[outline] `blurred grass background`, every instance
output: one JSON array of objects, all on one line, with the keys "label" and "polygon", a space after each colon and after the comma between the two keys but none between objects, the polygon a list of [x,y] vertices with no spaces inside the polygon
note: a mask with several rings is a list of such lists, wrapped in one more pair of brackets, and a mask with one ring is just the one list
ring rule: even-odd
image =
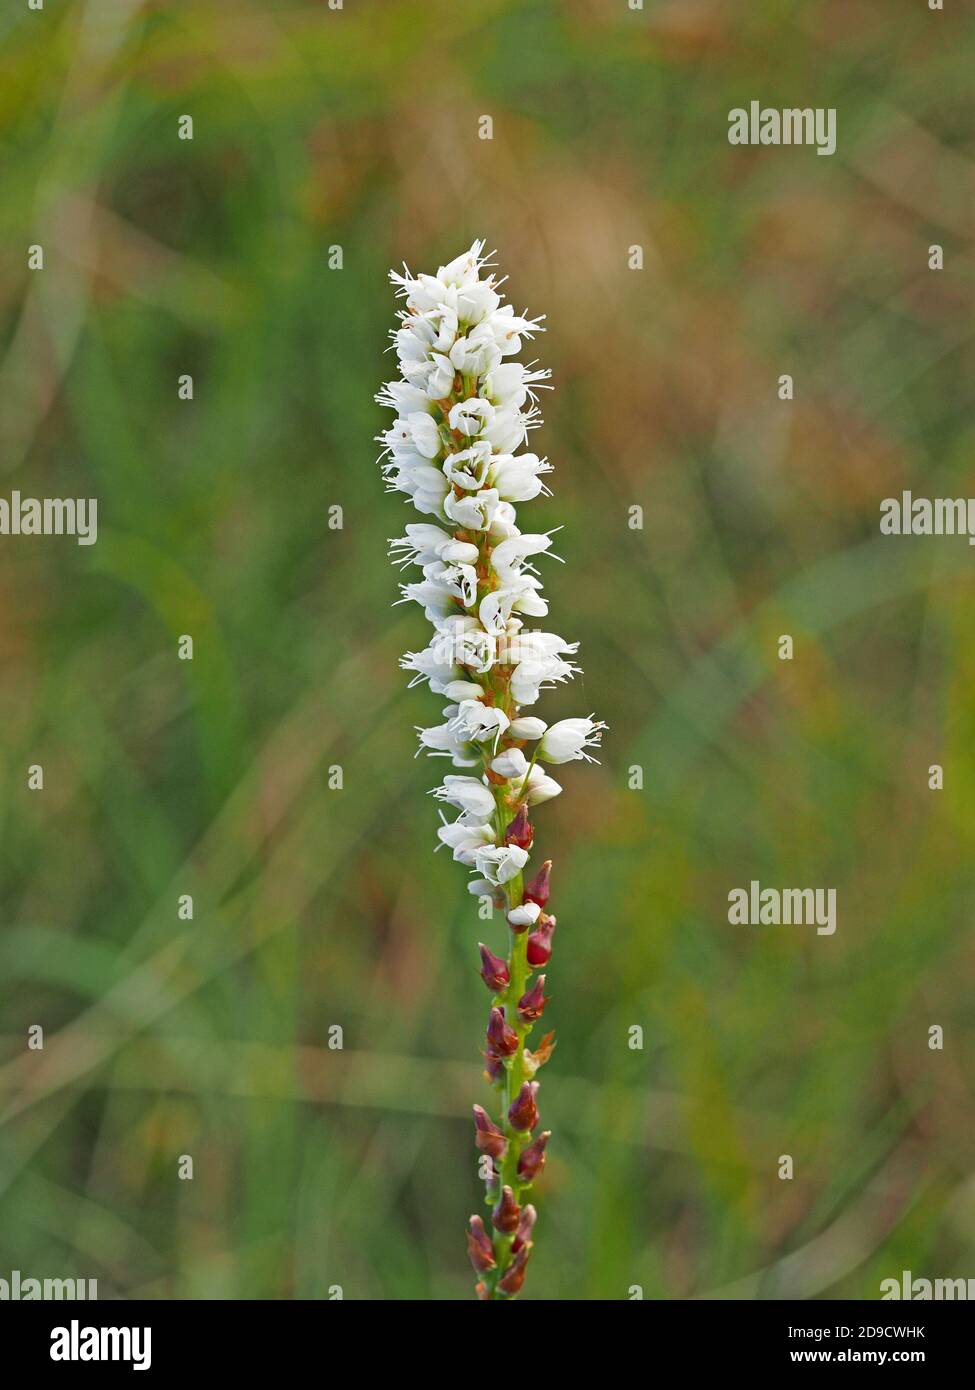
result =
[{"label": "blurred grass background", "polygon": [[[543,1119],[555,1132],[527,1298],[722,1297],[876,1297],[885,1276],[975,1276],[973,850],[975,652],[970,548],[962,540],[878,539],[879,500],[888,495],[965,496],[972,492],[972,20],[956,5],[932,14],[920,0],[651,0],[637,13],[622,0],[347,0],[341,13],[319,3],[53,1],[3,17],[0,492],[99,497],[98,545],[6,538],[0,545],[0,983],[0,1273],[97,1277],[101,1296],[308,1297],[469,1298],[462,1225],[479,1203],[468,1107],[486,1096],[476,1052],[487,999],[474,967],[478,937],[500,946],[503,923],[479,924],[460,869],[432,851],[437,763],[414,761],[414,724],[430,722],[439,700],[405,685],[396,655],[424,642],[423,616],[399,607],[384,544],[409,518],[378,480],[374,391],[391,370],[389,265],[431,270],[482,235],[496,248],[514,305],[549,316],[537,354],[555,373],[536,447],[553,458],[555,500],[524,515],[565,529],[547,580],[554,630],[581,642],[585,678],[546,702],[547,717],[595,711],[612,725],[601,768],[564,770],[565,796],[540,813],[538,845],[556,860],[559,933],[549,981],[560,1045],[544,1076]],[[836,106],[839,150],[730,148],[726,113],[755,98],[767,106]],[[750,882],[838,889],[838,932],[728,926],[727,893]],[[25,1050],[28,1025],[46,1027],[44,1052]],[[40,762],[46,789],[27,792],[26,766]],[[44,272],[26,270],[30,243],[44,244]],[[928,791],[929,764],[945,765],[945,791]],[[174,654],[182,632],[196,638],[192,664]],[[181,372],[194,374],[195,400],[176,399]],[[177,920],[179,894],[194,894],[194,921]],[[776,659],[783,632],[797,641],[792,664]],[[177,1181],[179,1155],[195,1157],[194,1181]],[[797,382],[793,404],[775,394],[783,372]],[[926,268],[933,242],[945,246],[946,270]],[[194,116],[194,141],[176,139],[179,115]],[[494,141],[477,140],[479,115],[494,116]],[[794,1155],[795,1181],[777,1179],[782,1153]],[[944,1052],[926,1047],[931,1024],[945,1028]],[[645,247],[645,269],[626,268],[630,245]]]}]

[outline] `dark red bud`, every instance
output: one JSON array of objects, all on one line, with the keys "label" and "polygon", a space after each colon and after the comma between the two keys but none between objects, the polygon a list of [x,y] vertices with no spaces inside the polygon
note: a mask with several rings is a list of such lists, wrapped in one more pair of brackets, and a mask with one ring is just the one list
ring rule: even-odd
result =
[{"label": "dark red bud", "polygon": [[526,1181],[533,1181],[543,1170],[546,1159],[546,1146],[551,1135],[551,1131],[545,1131],[536,1137],[532,1143],[525,1148],[519,1158],[518,1169],[518,1175]]},{"label": "dark red bud", "polygon": [[492,1212],[492,1222],[496,1229],[505,1234],[510,1234],[518,1230],[521,1216],[521,1210],[510,1187],[504,1186],[500,1199]]},{"label": "dark red bud", "polygon": [[533,1130],[536,1126],[539,1118],[535,1098],[538,1088],[538,1082],[525,1082],[509,1108],[508,1115],[509,1121],[516,1130],[524,1132]]},{"label": "dark red bud", "polygon": [[478,1215],[473,1215],[470,1219],[470,1228],[467,1233],[467,1244],[469,1257],[475,1272],[482,1273],[493,1268],[496,1262],[493,1243],[484,1226],[482,1218]]},{"label": "dark red bud", "polygon": [[489,1154],[494,1160],[503,1157],[507,1147],[507,1142],[502,1131],[490,1118],[484,1109],[476,1104],[473,1108],[476,1147],[482,1152]]},{"label": "dark red bud", "polygon": [[515,1238],[512,1245],[512,1251],[516,1253],[523,1245],[530,1244],[534,1226],[537,1218],[536,1209],[530,1204],[522,1208]]},{"label": "dark red bud", "polygon": [[545,976],[541,974],[532,988],[523,995],[518,1002],[518,1012],[523,1023],[532,1023],[541,1018],[548,1000],[544,995]]},{"label": "dark red bud", "polygon": [[526,850],[530,849],[533,841],[533,828],[529,820],[526,806],[522,805],[504,832],[504,844],[509,845],[515,845]]},{"label": "dark red bud", "polygon": [[527,1263],[531,1252],[531,1243],[524,1245],[519,1249],[505,1273],[498,1283],[498,1290],[511,1298],[515,1296],[522,1290],[524,1282]]},{"label": "dark red bud", "polygon": [[557,922],[557,918],[543,913],[534,930],[530,933],[527,943],[527,960],[533,967],[544,966],[549,960],[552,953],[552,939]]},{"label": "dark red bud", "polygon": [[501,1008],[495,1007],[491,1009],[487,1033],[488,1055],[504,1057],[513,1055],[517,1051],[518,1045],[518,1037],[514,1030],[506,1023],[504,1012]]},{"label": "dark red bud", "polygon": [[510,978],[508,964],[482,943],[479,946],[481,956],[482,968],[480,972],[481,976],[488,988],[494,992],[502,991],[508,984]]},{"label": "dark red bud", "polygon": [[537,903],[540,907],[544,908],[548,901],[550,893],[550,873],[552,865],[552,860],[546,860],[533,880],[523,889],[523,901],[531,901]]}]

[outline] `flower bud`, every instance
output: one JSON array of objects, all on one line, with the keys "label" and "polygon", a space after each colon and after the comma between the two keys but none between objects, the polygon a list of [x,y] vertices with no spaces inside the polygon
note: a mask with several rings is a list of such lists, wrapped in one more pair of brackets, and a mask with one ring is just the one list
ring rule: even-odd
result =
[{"label": "flower bud", "polygon": [[529,1204],[522,1208],[516,1234],[512,1246],[512,1250],[515,1254],[523,1245],[530,1244],[534,1226],[537,1218],[537,1212],[533,1205]]},{"label": "flower bud", "polygon": [[546,1159],[546,1146],[551,1135],[551,1131],[544,1131],[534,1139],[534,1141],[523,1150],[519,1158],[518,1169],[519,1176],[526,1181],[533,1181],[543,1170]]},{"label": "flower bud", "polygon": [[529,935],[527,945],[527,958],[530,965],[537,967],[547,964],[551,956],[552,950],[552,938],[557,922],[555,915],[547,915],[543,913],[536,927]]},{"label": "flower bud", "polygon": [[490,951],[484,944],[480,942],[479,946],[481,957],[482,967],[480,973],[482,978],[489,989],[493,992],[499,992],[507,986],[510,978],[508,965],[504,960]]},{"label": "flower bud", "polygon": [[539,738],[546,732],[547,724],[539,718],[531,716],[523,716],[511,722],[508,732],[511,737],[518,739],[535,740]]},{"label": "flower bud", "polygon": [[480,1105],[473,1105],[473,1111],[475,1130],[475,1143],[479,1151],[489,1154],[494,1159],[502,1158],[507,1148],[507,1141],[502,1131],[490,1118],[485,1110]]},{"label": "flower bud", "polygon": [[527,1263],[531,1252],[531,1243],[522,1246],[515,1255],[511,1263],[498,1283],[498,1290],[511,1298],[515,1296],[522,1290],[524,1282]]},{"label": "flower bud", "polygon": [[526,806],[522,805],[504,832],[504,844],[509,845],[513,844],[525,849],[530,849],[533,841],[533,828],[529,820]]},{"label": "flower bud", "polygon": [[523,891],[523,900],[537,903],[540,907],[544,908],[549,898],[550,892],[550,873],[553,861],[547,860],[542,866],[538,873]]},{"label": "flower bud", "polygon": [[495,1266],[496,1262],[493,1243],[484,1226],[482,1218],[478,1215],[472,1215],[469,1222],[470,1228],[467,1233],[467,1247],[470,1260],[475,1272],[481,1273],[491,1269]]},{"label": "flower bud", "polygon": [[552,778],[546,775],[540,767],[536,766],[532,771],[529,777],[526,792],[526,799],[529,806],[535,806],[543,803],[561,794],[562,788],[560,784]]},{"label": "flower bud", "polygon": [[536,1127],[539,1117],[535,1098],[538,1090],[538,1082],[525,1082],[509,1108],[508,1117],[511,1124],[516,1130],[524,1132],[531,1131]]},{"label": "flower bud", "polygon": [[499,776],[502,780],[519,781],[523,780],[528,772],[529,764],[520,748],[509,748],[493,759],[490,765],[490,770]]},{"label": "flower bud", "polygon": [[510,1187],[505,1185],[500,1199],[494,1208],[492,1214],[492,1222],[496,1229],[505,1234],[510,1234],[518,1230],[521,1216],[521,1210]]},{"label": "flower bud", "polygon": [[513,1055],[517,1051],[518,1045],[518,1037],[514,1030],[506,1023],[504,1012],[501,1008],[495,1007],[491,1009],[487,1034],[487,1042],[489,1055],[504,1057]]},{"label": "flower bud", "polygon": [[545,975],[540,975],[531,990],[522,995],[518,1002],[518,1013],[523,1023],[532,1023],[541,1018],[548,1000],[544,995]]},{"label": "flower bud", "polygon": [[541,913],[541,908],[535,902],[525,902],[507,912],[507,920],[512,930],[519,934],[536,923]]}]

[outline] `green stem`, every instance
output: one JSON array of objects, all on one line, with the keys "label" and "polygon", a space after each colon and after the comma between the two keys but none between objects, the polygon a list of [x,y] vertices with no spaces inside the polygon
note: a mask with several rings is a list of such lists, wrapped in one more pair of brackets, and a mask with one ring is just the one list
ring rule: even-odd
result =
[{"label": "green stem", "polygon": [[[515,1130],[508,1120],[509,1108],[528,1077],[525,1062],[526,1041],[533,1025],[520,1020],[517,1006],[526,989],[532,970],[527,958],[528,930],[517,932],[510,928],[510,944],[508,961],[509,983],[496,1002],[504,1009],[506,1021],[518,1036],[518,1047],[505,1066],[505,1077],[501,1092],[504,1107],[499,1121],[507,1139],[507,1148],[501,1164],[500,1178],[489,1190],[496,1202],[505,1186],[510,1187],[519,1206],[524,1190],[531,1185],[519,1178],[518,1165],[522,1151],[531,1141],[531,1135]],[[509,1296],[498,1290],[498,1284],[511,1263],[514,1234],[495,1232],[493,1242],[497,1265],[483,1278],[490,1298],[504,1300]],[[447,418],[451,404],[476,394],[476,382],[464,376],[459,390],[452,389],[441,408],[443,419],[441,432],[446,453],[456,452],[450,435]],[[511,719],[517,716],[517,708],[511,700],[507,680],[496,690],[492,674],[474,677],[492,701],[497,700]],[[501,787],[495,787],[495,824],[500,844],[512,809],[505,801]],[[522,905],[524,876],[520,872],[504,887],[506,910]],[[486,574],[490,574],[491,540],[486,534],[477,538],[479,557]],[[540,744],[537,743],[515,804],[523,799],[531,769],[535,764]],[[490,589],[479,584],[474,609]],[[483,759],[486,771],[494,754],[484,750]]]},{"label": "green stem", "polygon": [[[498,997],[498,1003],[504,1008],[506,1020],[519,1037],[517,1050],[506,1064],[504,1084],[502,1090],[503,1107],[500,1122],[508,1141],[497,1189],[498,1198],[505,1186],[510,1187],[519,1206],[524,1189],[531,1185],[520,1179],[518,1165],[522,1151],[531,1140],[531,1135],[514,1129],[508,1118],[508,1110],[528,1076],[524,1056],[527,1039],[533,1025],[521,1022],[516,1005],[525,992],[532,969],[527,958],[528,930],[517,932],[510,928],[509,985]],[[494,1244],[497,1266],[485,1280],[492,1298],[503,1299],[507,1296],[497,1290],[497,1286],[511,1262],[514,1234],[494,1233]],[[523,893],[523,874],[518,874],[505,888],[506,907],[510,909],[521,904]]]}]

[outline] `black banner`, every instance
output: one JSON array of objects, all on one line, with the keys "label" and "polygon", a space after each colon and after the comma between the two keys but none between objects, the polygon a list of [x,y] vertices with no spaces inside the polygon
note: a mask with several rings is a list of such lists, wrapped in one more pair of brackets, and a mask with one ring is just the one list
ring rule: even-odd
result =
[{"label": "black banner", "polygon": [[[491,1338],[500,1318],[534,1339],[531,1361],[545,1359],[547,1379],[563,1358],[612,1346],[612,1366],[628,1355],[648,1370],[676,1362],[688,1371],[748,1371],[841,1366],[948,1370],[966,1362],[973,1325],[967,1303],[769,1302],[596,1303],[565,1305],[526,1301],[499,1314],[475,1302],[463,1313],[453,1306],[414,1303],[300,1302],[211,1302],[7,1302],[0,1310],[6,1366],[19,1363],[26,1373],[50,1367],[67,1379],[84,1372],[171,1376],[186,1371],[280,1372],[282,1362],[313,1364],[330,1342],[329,1356],[350,1336],[349,1348],[373,1376],[388,1367],[393,1375],[446,1355],[451,1338],[464,1331]],[[478,1341],[486,1364],[491,1364],[490,1341]],[[408,1332],[397,1334],[400,1317],[410,1319]],[[470,1352],[464,1352],[465,1374],[470,1372]],[[566,1333],[566,1313],[573,1319]]]}]

